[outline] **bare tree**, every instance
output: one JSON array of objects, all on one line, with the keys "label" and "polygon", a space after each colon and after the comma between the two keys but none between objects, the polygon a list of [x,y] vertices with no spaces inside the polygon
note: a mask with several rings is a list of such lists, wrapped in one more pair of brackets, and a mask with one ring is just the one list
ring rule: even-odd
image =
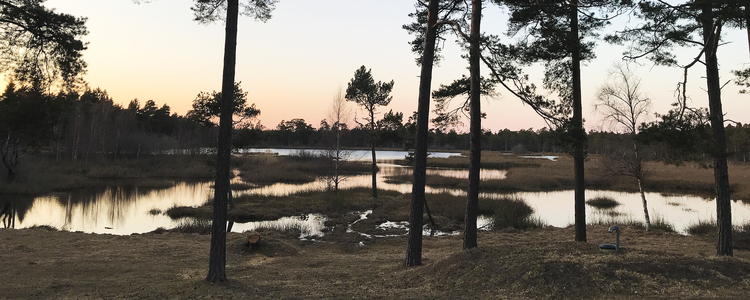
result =
[{"label": "bare tree", "polygon": [[334,96],[333,101],[326,118],[325,122],[329,124],[330,128],[330,133],[325,155],[329,164],[329,173],[327,179],[329,189],[333,189],[336,194],[339,189],[339,184],[347,178],[342,173],[344,166],[344,162],[353,152],[349,150],[345,150],[341,148],[341,142],[342,130],[347,129],[347,121],[351,118],[352,110],[347,104],[343,89],[339,88],[338,92]]},{"label": "bare tree", "polygon": [[638,127],[648,113],[651,105],[651,100],[642,94],[640,90],[641,79],[635,76],[629,65],[617,64],[609,74],[609,81],[598,89],[595,108],[604,114],[604,120],[611,123],[615,130],[624,132],[627,136],[626,145],[621,151],[611,156],[605,165],[608,171],[615,175],[628,176],[636,179],[641,197],[644,211],[646,230],[650,231],[651,225],[648,208],[643,186],[648,172],[644,165],[644,155],[643,146],[636,137],[638,133]]}]

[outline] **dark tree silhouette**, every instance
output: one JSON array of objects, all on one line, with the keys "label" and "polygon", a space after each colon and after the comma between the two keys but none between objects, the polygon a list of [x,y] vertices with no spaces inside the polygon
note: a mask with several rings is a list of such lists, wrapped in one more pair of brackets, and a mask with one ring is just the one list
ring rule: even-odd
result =
[{"label": "dark tree silhouette", "polygon": [[0,97],[0,136],[3,140],[0,144],[0,159],[7,172],[6,182],[11,182],[15,180],[17,174],[16,169],[20,162],[20,153],[26,149],[34,149],[45,145],[53,139],[55,122],[59,110],[55,108],[53,97],[44,93],[36,87],[24,87],[18,88],[15,84],[9,83],[5,91]]},{"label": "dark tree silhouette", "polygon": [[[199,123],[210,126],[215,125],[215,119],[219,118],[222,98],[222,93],[214,91],[210,93],[206,92],[200,92],[193,101],[192,110],[188,111],[187,117]],[[260,114],[260,110],[257,109],[254,103],[247,105],[247,93],[242,90],[239,81],[234,85],[233,106],[234,116],[239,119],[233,121],[234,125],[239,124],[256,117]]]},{"label": "dark tree silhouette", "polygon": [[370,133],[370,142],[372,157],[372,187],[373,197],[378,198],[376,177],[378,171],[376,159],[375,143],[377,129],[376,112],[378,106],[387,106],[393,98],[390,95],[394,84],[393,80],[385,83],[380,81],[375,83],[370,70],[363,65],[355,72],[354,76],[348,84],[345,98],[349,101],[353,101],[359,105],[366,111],[368,116],[364,118],[367,123],[367,127]]},{"label": "dark tree silhouette", "polygon": [[435,56],[439,0],[430,0],[428,4],[426,26],[423,38],[424,46],[420,58],[421,70],[418,103],[415,144],[415,160],[413,173],[412,200],[409,222],[410,226],[405,265],[410,266],[416,266],[421,265],[422,251],[422,231],[424,215],[426,171],[427,143],[430,95],[433,63]]},{"label": "dark tree silhouette", "polygon": [[[586,241],[585,191],[584,178],[584,169],[586,134],[583,124],[581,98],[581,61],[593,58],[594,42],[586,39],[596,35],[597,30],[608,24],[609,18],[606,14],[600,17],[595,15],[597,10],[608,12],[626,9],[633,4],[628,0],[558,0],[541,2],[530,0],[495,0],[496,3],[507,6],[510,11],[509,30],[512,35],[521,34],[520,42],[516,46],[493,45],[495,59],[488,62],[493,71],[493,75],[500,77],[500,82],[506,79],[503,71],[516,71],[515,68],[504,63],[499,58],[508,57],[522,64],[544,61],[546,70],[544,84],[549,89],[557,91],[563,103],[568,103],[572,109],[572,119],[562,118],[554,115],[559,112],[567,113],[566,109],[550,104],[533,93],[533,86],[521,88],[519,92],[513,92],[541,113],[556,123],[558,128],[567,131],[568,138],[573,146],[575,178],[575,241]],[[516,76],[511,79],[518,83],[524,81]]]},{"label": "dark tree silhouette", "polygon": [[43,6],[44,0],[8,0],[0,2],[0,47],[0,56],[3,60],[3,69],[15,71],[14,77],[17,81],[43,87],[48,86],[58,79],[62,80],[62,86],[68,90],[72,90],[76,82],[81,79],[77,77],[84,72],[86,65],[82,58],[82,51],[86,49],[86,45],[81,41],[81,37],[87,33],[85,25],[86,18],[79,18],[66,14],[57,13]]},{"label": "dark tree silhouette", "polygon": [[[714,142],[709,150],[714,159],[714,174],[716,195],[718,232],[717,237],[717,255],[733,256],[732,241],[731,203],[728,177],[727,144],[721,98],[721,85],[719,76],[717,51],[720,44],[722,30],[725,24],[742,23],[743,14],[737,1],[718,1],[696,0],[675,4],[671,4],[661,1],[643,1],[639,3],[639,15],[645,21],[642,25],[624,30],[620,35],[607,37],[612,41],[619,42],[626,40],[634,41],[632,52],[626,53],[626,57],[632,59],[647,57],[658,64],[681,67],[686,71],[680,86],[680,107],[686,107],[686,87],[688,70],[698,63],[702,63],[706,69],[706,79],[709,107],[709,119]],[[693,60],[686,64],[680,64],[671,50],[678,47],[696,47],[699,51]]]},{"label": "dark tree silhouette", "polygon": [[[226,280],[226,233],[230,170],[231,142],[232,118],[234,105],[236,51],[237,35],[237,23],[240,5],[239,0],[196,0],[193,10],[197,21],[206,23],[215,21],[222,18],[222,12],[226,12],[226,32],[222,86],[222,95],[232,95],[232,97],[222,97],[220,115],[218,152],[217,163],[217,175],[215,186],[211,245],[207,280],[211,282],[222,282]],[[270,14],[277,0],[250,0],[242,5],[245,14],[264,21],[271,18]]]},{"label": "dark tree silhouette", "polygon": [[[438,50],[435,43],[441,34],[446,32],[447,22],[456,13],[461,11],[460,5],[463,1],[451,0],[432,0],[427,3],[418,0],[417,13],[409,14],[417,21],[402,27],[417,37],[411,42],[413,51],[418,54],[417,62],[421,67],[418,103],[418,110],[416,111],[414,164],[411,208],[410,213],[410,226],[405,265],[410,266],[421,265],[422,249],[422,232],[425,203],[426,160],[427,160],[429,112],[433,65],[435,61],[439,59]],[[412,126],[408,122],[407,129]],[[439,16],[442,10],[443,16]]]}]

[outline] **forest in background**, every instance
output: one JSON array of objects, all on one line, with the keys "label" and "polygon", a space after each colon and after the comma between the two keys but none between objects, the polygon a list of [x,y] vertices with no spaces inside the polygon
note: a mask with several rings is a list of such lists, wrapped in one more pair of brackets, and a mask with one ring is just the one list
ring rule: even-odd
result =
[{"label": "forest in background", "polygon": [[[198,119],[192,111],[184,116],[172,113],[168,104],[159,105],[151,99],[142,103],[136,98],[126,107],[116,104],[106,91],[98,88],[78,92],[51,94],[9,84],[0,98],[2,127],[8,129],[3,146],[20,157],[25,153],[49,154],[57,159],[84,160],[91,158],[137,158],[143,155],[178,149],[185,153],[199,153],[201,148],[216,147],[216,124]],[[266,147],[329,148],[335,135],[330,124],[324,119],[316,126],[299,117],[281,121],[273,129],[252,122],[234,130],[233,148]],[[532,153],[568,153],[570,148],[560,142],[560,133],[544,128],[513,131],[506,129],[496,131],[482,130],[483,150],[509,152],[517,154]],[[409,150],[413,148],[414,117],[405,120],[402,112],[387,111],[377,123],[376,148]],[[454,128],[433,127],[429,132],[430,150],[462,151],[469,149],[469,135]],[[750,124],[727,124],[728,149],[733,153],[732,160],[746,162],[750,153]],[[625,139],[623,134],[604,131],[588,131],[588,154],[609,154],[618,148]],[[365,148],[369,146],[369,131],[361,124],[353,127],[341,126],[341,146],[348,148]],[[668,159],[671,154],[669,146],[654,143],[651,148],[651,159]]]}]

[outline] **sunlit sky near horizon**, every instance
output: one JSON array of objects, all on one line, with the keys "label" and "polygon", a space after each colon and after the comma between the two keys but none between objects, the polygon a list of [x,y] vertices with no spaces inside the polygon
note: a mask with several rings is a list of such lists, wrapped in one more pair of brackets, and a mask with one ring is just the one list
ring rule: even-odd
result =
[{"label": "sunlit sky near horizon", "polygon": [[[414,11],[414,1],[401,0],[358,1],[354,0],[280,0],[272,17],[266,24],[247,17],[240,17],[236,80],[241,81],[250,101],[261,110],[260,122],[268,128],[275,128],[280,121],[301,117],[316,128],[325,116],[337,91],[345,88],[357,68],[363,65],[371,69],[376,82],[394,80],[393,100],[388,107],[378,109],[381,113],[390,110],[404,112],[405,120],[416,109],[420,71],[408,43],[412,38],[400,26],[412,22],[408,14]],[[89,34],[83,38],[89,45],[83,56],[88,64],[88,71],[84,78],[92,88],[99,87],[106,90],[116,103],[126,106],[132,99],[153,100],[160,106],[167,103],[175,114],[185,115],[198,92],[220,90],[223,53],[224,23],[202,25],[192,20],[191,1],[157,0],[144,4],[137,4],[130,0],[86,1],[64,0],[48,0],[45,5],[58,11],[88,18],[87,25]],[[596,60],[586,63],[582,70],[584,116],[588,130],[610,129],[593,107],[596,89],[606,81],[607,70],[620,60],[623,48],[599,43]],[[483,127],[494,132],[506,128],[513,130],[545,127],[544,121],[510,94],[498,88],[499,95],[482,103],[487,119],[483,120]],[[653,100],[652,112],[666,113],[674,99],[674,90],[682,75],[682,70],[651,66],[646,60],[637,73],[643,80],[643,92]],[[725,30],[728,44],[721,48],[719,58],[724,83],[732,79],[730,71],[747,67],[750,58],[746,33]],[[434,70],[433,89],[468,74],[467,63],[452,36],[443,45],[445,60]],[[730,82],[723,90],[723,101],[727,119],[750,124],[748,95],[739,95],[737,87]],[[694,106],[707,107],[703,67],[691,71],[689,92]],[[491,5],[485,10],[482,26],[484,31],[499,34],[505,31],[506,12]],[[683,52],[685,59],[695,56],[697,52]],[[531,72],[532,77],[541,81],[541,74]]]}]

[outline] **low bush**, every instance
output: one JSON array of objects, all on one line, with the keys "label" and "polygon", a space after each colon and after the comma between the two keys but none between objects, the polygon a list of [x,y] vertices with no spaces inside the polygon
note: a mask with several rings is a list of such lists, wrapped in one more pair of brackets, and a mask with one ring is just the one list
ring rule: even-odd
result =
[{"label": "low bush", "polygon": [[597,197],[586,201],[586,204],[593,207],[600,209],[611,209],[620,205],[621,204],[612,198],[608,197]]}]

